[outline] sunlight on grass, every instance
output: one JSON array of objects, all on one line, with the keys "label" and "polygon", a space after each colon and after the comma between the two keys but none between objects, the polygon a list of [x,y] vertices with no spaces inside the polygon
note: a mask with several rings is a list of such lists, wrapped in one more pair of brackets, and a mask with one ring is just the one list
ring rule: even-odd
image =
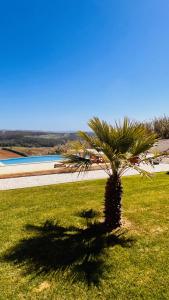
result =
[{"label": "sunlight on grass", "polygon": [[169,275],[168,268],[169,262],[168,257],[169,185],[169,175],[163,174],[156,174],[153,180],[143,179],[137,176],[123,178],[124,187],[123,216],[123,228],[110,234],[105,233],[99,223],[102,219],[103,196],[105,181],[101,180],[58,185],[53,186],[0,192],[0,252],[1,256],[0,275],[0,299],[85,299],[169,299],[168,289]]}]

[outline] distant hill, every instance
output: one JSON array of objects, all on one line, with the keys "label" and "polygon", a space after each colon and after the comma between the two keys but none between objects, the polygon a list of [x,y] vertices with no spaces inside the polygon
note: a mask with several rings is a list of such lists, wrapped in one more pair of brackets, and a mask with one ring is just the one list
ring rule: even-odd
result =
[{"label": "distant hill", "polygon": [[17,131],[7,130],[0,130],[0,147],[20,146],[25,147],[52,147],[57,145],[64,144],[68,141],[76,140],[77,138],[77,133],[75,132],[52,132],[32,131],[23,131],[15,130]]}]

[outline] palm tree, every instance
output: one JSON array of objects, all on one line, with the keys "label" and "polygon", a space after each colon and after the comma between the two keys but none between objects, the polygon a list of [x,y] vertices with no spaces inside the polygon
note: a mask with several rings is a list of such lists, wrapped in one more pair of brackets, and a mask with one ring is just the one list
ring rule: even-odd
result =
[{"label": "palm tree", "polygon": [[[123,123],[117,123],[113,126],[104,121],[102,121],[98,118],[95,117],[88,122],[89,127],[93,130],[93,135],[80,131],[79,134],[81,140],[85,141],[84,147],[82,142],[83,155],[75,154],[66,155],[66,163],[75,170],[79,170],[79,172],[84,172],[89,170],[93,163],[97,163],[108,175],[108,177],[105,189],[104,214],[105,218],[104,223],[106,230],[110,231],[121,226],[121,203],[123,190],[122,187],[121,176],[125,173],[127,169],[132,168],[144,176],[149,174],[138,165],[142,162],[149,162],[145,154],[154,144],[157,140],[156,135],[146,129],[144,125],[139,123],[130,121],[128,118],[124,118]],[[87,142],[88,147],[85,146]]]}]

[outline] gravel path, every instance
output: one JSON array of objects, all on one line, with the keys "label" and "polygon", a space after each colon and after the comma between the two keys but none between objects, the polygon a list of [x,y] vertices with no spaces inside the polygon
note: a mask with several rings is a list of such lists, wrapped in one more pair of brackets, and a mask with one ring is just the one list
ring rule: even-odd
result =
[{"label": "gravel path", "polygon": [[152,148],[153,152],[154,151],[162,152],[169,151],[169,139],[161,139],[163,140],[159,140],[157,144],[153,147]]},{"label": "gravel path", "polygon": [[[22,188],[40,186],[50,185],[55,184],[78,181],[87,180],[106,178],[107,176],[105,172],[101,170],[96,170],[98,171],[91,171],[83,175],[78,176],[78,173],[69,174],[58,174],[46,175],[36,176],[24,177],[16,178],[4,179],[0,179],[0,190],[6,190]],[[169,164],[160,164],[153,167],[153,168],[149,166],[144,166],[144,169],[151,172],[156,172],[169,171]],[[124,174],[128,176],[131,175],[139,174],[135,171],[133,170],[129,170]]]}]

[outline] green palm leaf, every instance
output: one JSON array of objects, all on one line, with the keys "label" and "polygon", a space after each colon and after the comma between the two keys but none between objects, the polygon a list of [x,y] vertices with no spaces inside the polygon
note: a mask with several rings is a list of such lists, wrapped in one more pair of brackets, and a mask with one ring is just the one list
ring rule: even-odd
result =
[{"label": "green palm leaf", "polygon": [[[145,126],[139,123],[130,121],[128,118],[124,118],[123,122],[116,123],[113,125],[108,124],[107,122],[103,121],[96,117],[92,118],[94,119],[89,120],[88,125],[92,130],[94,134],[90,135],[82,131],[78,133],[81,140],[85,141],[85,147],[83,147],[83,156],[75,155],[66,157],[66,163],[77,169],[81,172],[86,171],[91,167],[94,162],[90,158],[92,156],[99,157],[103,160],[102,168],[107,172],[109,168],[109,174],[116,173],[121,174],[121,171],[130,167],[136,169],[135,164],[130,163],[140,155],[144,153],[150,149],[154,144],[157,140],[156,135],[148,131]],[[96,152],[93,155],[93,149]]]}]

